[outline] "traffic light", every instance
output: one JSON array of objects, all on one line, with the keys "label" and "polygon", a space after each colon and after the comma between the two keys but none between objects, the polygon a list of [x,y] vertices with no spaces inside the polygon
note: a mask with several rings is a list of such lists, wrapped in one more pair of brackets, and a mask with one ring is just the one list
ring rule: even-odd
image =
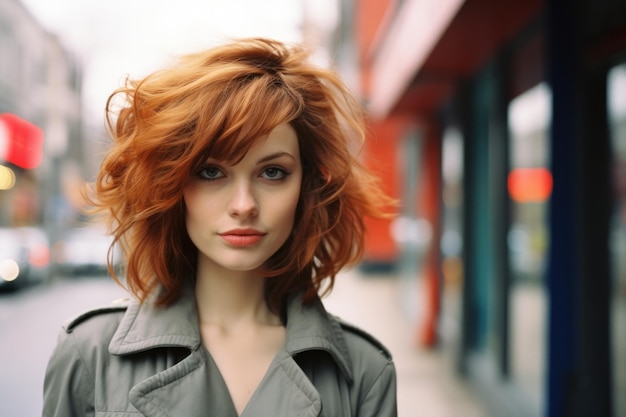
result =
[{"label": "traffic light", "polygon": [[4,160],[24,169],[33,169],[39,166],[42,160],[43,154],[43,142],[44,138],[42,129],[35,125],[11,113],[0,114],[0,161]]}]

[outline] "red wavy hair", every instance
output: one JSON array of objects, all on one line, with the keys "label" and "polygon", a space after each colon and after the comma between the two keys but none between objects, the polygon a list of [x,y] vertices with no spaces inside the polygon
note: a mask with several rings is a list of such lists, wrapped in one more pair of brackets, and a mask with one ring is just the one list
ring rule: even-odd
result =
[{"label": "red wavy hair", "polygon": [[[267,304],[276,311],[288,295],[303,290],[305,303],[331,289],[336,275],[343,267],[357,263],[363,252],[364,216],[384,217],[391,201],[379,190],[376,179],[359,162],[355,149],[364,139],[364,117],[361,105],[334,72],[309,64],[306,49],[266,39],[243,39],[202,52],[183,56],[172,65],[140,80],[127,80],[124,86],[111,94],[106,105],[107,124],[114,143],[104,159],[90,196],[93,212],[107,215],[111,233],[124,252],[127,289],[143,302],[158,287],[158,305],[167,305],[178,299],[184,281],[194,277],[198,253],[186,231],[183,189],[189,178],[208,157],[234,162],[241,160],[254,143],[282,122],[290,123],[298,137],[303,173],[300,201],[297,208],[294,233],[264,266]],[[115,280],[121,283],[113,268],[109,268]],[[123,100],[119,107],[114,104],[120,96]]]}]

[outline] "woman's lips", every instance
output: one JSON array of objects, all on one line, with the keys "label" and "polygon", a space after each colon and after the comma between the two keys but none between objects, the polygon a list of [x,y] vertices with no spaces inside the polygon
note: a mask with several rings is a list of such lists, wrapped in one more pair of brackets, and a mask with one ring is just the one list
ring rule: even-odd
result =
[{"label": "woman's lips", "polygon": [[226,243],[232,246],[237,246],[241,247],[254,245],[255,244],[262,240],[266,233],[251,229],[237,229],[218,234]]}]

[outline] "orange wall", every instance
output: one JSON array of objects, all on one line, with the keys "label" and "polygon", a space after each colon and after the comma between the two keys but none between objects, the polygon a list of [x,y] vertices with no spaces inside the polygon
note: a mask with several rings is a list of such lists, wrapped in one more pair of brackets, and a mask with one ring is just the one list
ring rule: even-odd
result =
[{"label": "orange wall", "polygon": [[[383,190],[390,196],[396,199],[400,199],[401,187],[400,169],[398,165],[398,154],[399,142],[407,128],[408,124],[405,119],[396,118],[373,122],[368,126],[369,134],[365,146],[364,164],[380,178]],[[382,220],[377,220],[365,218],[367,230],[365,245],[365,260],[376,262],[391,262],[397,260],[398,250],[390,232],[390,228],[392,219]]]},{"label": "orange wall", "polygon": [[[369,169],[380,177],[383,189],[390,197],[400,198],[400,182],[397,158],[398,143],[406,127],[406,121],[390,119],[388,120],[371,122],[368,128],[368,135],[365,147],[364,162]],[[394,6],[395,0],[357,0],[355,6],[355,14],[354,18],[355,28],[354,38],[360,67],[361,87],[365,100],[368,94],[370,60],[375,39],[389,8]],[[390,232],[391,220],[378,220],[365,218],[367,230],[365,245],[365,260],[372,262],[392,262],[396,260],[398,251]]]}]

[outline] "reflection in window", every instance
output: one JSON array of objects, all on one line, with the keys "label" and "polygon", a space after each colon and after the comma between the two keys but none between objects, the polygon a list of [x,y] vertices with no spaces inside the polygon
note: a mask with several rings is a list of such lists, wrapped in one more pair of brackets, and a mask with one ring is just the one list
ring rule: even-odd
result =
[{"label": "reflection in window", "polygon": [[548,241],[547,213],[549,196],[552,188],[552,178],[549,169],[549,145],[548,134],[551,117],[550,92],[546,84],[540,84],[521,95],[512,101],[509,108],[510,133],[511,141],[510,151],[511,169],[508,179],[508,188],[511,199],[511,227],[508,234],[511,273],[510,302],[510,366],[512,379],[531,400],[535,409],[543,410],[546,309],[546,293],[543,279],[545,270]]}]

